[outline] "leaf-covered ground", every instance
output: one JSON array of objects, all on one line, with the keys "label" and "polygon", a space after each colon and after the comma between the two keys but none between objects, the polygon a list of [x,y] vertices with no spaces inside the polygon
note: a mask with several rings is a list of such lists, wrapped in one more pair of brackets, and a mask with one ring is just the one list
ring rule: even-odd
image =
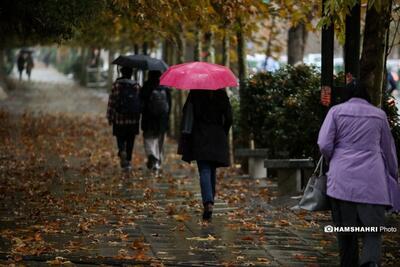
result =
[{"label": "leaf-covered ground", "polygon": [[[0,263],[13,265],[81,265],[85,264],[159,266],[337,266],[338,260],[335,236],[323,232],[323,226],[330,223],[330,213],[318,213],[294,212],[289,209],[292,199],[276,197],[273,181],[241,179],[237,169],[220,169],[218,180],[218,193],[214,219],[210,224],[203,224],[200,219],[202,210],[196,168],[183,163],[175,153],[177,145],[170,139],[167,143],[167,157],[162,174],[156,176],[145,169],[142,140],[138,137],[135,145],[134,170],[128,174],[121,172],[118,166],[114,140],[104,118],[105,102],[98,94],[78,87],[53,84],[31,83],[10,93],[8,98],[0,103]],[[384,266],[397,266],[400,255],[399,243],[400,239],[398,234],[385,234],[383,253]],[[398,217],[390,216],[390,223],[399,225]]]}]

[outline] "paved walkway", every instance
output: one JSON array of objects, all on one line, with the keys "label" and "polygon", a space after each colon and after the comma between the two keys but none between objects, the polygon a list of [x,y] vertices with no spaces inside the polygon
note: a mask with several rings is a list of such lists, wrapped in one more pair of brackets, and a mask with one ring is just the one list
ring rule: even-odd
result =
[{"label": "paved walkway", "polygon": [[[183,163],[175,153],[177,145],[170,139],[167,143],[167,156],[163,172],[159,177],[146,171],[143,152],[142,140],[138,138],[135,145],[134,171],[127,175],[119,170],[112,134],[103,116],[106,102],[91,91],[75,86],[63,86],[39,82],[33,82],[11,93],[8,99],[0,102],[0,171],[0,264],[23,263],[34,267],[48,264],[101,265],[168,266],[337,266],[338,258],[334,234],[323,233],[323,226],[330,223],[329,213],[292,212],[289,208],[295,201],[288,198],[276,197],[274,181],[239,179],[237,169],[221,169],[218,179],[218,193],[213,222],[207,224],[201,223],[201,209],[198,179],[195,167]],[[392,234],[385,236],[384,253],[385,266],[397,266],[400,250],[400,236]],[[58,100],[59,94],[48,93],[60,90],[67,100]],[[47,96],[46,101],[42,101],[43,95]],[[399,220],[395,216],[389,220]]]},{"label": "paved walkway", "polygon": [[[44,82],[48,83],[67,84],[74,84],[74,81],[63,74],[59,72],[51,65],[50,64],[47,68],[42,62],[34,60],[35,66],[32,70],[31,75],[31,81],[34,82]],[[17,80],[19,77],[19,73],[17,67],[15,65],[12,73],[12,77]],[[22,77],[22,81],[28,81],[28,77],[25,71],[24,70]]]}]

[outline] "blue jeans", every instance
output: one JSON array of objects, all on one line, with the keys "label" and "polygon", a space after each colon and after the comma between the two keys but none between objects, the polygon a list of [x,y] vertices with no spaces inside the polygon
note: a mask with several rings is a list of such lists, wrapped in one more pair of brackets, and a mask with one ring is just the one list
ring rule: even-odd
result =
[{"label": "blue jeans", "polygon": [[216,166],[211,162],[198,160],[197,162],[200,178],[201,193],[202,197],[203,204],[210,203],[214,204],[215,191],[216,177]]}]

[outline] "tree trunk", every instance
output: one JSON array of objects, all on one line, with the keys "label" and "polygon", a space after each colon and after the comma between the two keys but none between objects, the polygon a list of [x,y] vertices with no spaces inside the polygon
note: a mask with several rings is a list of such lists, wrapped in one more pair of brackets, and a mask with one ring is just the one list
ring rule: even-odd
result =
[{"label": "tree trunk", "polygon": [[8,78],[7,77],[6,65],[5,58],[6,50],[2,47],[0,47],[0,94],[2,90],[4,90],[3,94],[7,95],[6,94],[6,90],[15,89],[9,85],[11,84],[7,82]]},{"label": "tree trunk", "polygon": [[[237,45],[237,55],[239,86],[239,91],[240,100],[241,102],[243,98],[242,95],[244,88],[244,82],[248,75],[247,71],[246,52],[246,45],[245,40],[243,35],[242,24],[240,18],[238,20],[238,25],[239,25],[238,29],[236,33]],[[242,103],[240,103],[241,108],[242,110]],[[243,113],[240,114],[244,115]]]},{"label": "tree trunk", "polygon": [[211,31],[210,31],[206,33],[206,50],[207,52],[206,61],[211,63],[215,63],[215,44],[214,39],[215,34]]},{"label": "tree trunk", "polygon": [[[184,25],[180,25],[180,30],[178,35],[177,36],[177,62],[178,64],[183,63],[186,61],[186,43],[185,30],[183,26]],[[178,134],[178,129],[180,129],[181,115],[184,103],[188,94],[185,91],[179,90],[175,93],[176,119],[176,129],[175,136],[178,137],[179,133]]]},{"label": "tree trunk", "polygon": [[202,61],[202,33],[200,29],[197,29],[196,33],[195,34],[195,38],[194,55],[194,61]]},{"label": "tree trunk", "polygon": [[142,52],[144,55],[148,55],[148,43],[146,42],[144,42],[142,46]]},{"label": "tree trunk", "polygon": [[266,49],[265,56],[266,54],[265,68],[266,70],[266,67],[267,59],[272,56],[272,40],[276,37],[274,36],[275,34],[276,20],[276,16],[274,15],[272,15],[271,22],[271,24],[269,28],[269,34]]},{"label": "tree trunk", "polygon": [[[227,67],[229,68],[230,66],[230,41],[229,34],[225,29],[222,43],[222,64]],[[235,161],[234,155],[234,151],[233,134],[233,129],[231,129],[229,133],[228,139],[229,143],[230,153],[230,160],[233,165]],[[229,91],[229,88],[226,89]]]},{"label": "tree trunk", "polygon": [[223,41],[222,46],[222,64],[225,66],[230,67],[230,37],[228,32],[226,31],[224,31]]},{"label": "tree trunk", "polygon": [[[246,44],[244,39],[240,18],[239,21],[239,28],[236,33],[237,43],[237,48],[238,68],[238,77],[241,84],[242,86],[242,84],[247,77],[248,76],[247,72],[246,55]],[[242,87],[239,88],[242,89]]]},{"label": "tree trunk", "polygon": [[4,49],[0,47],[0,82],[4,80],[6,75],[5,58],[5,51]]},{"label": "tree trunk", "polygon": [[[243,99],[243,90],[245,90],[244,85],[245,87],[245,81],[247,77],[246,51],[246,43],[244,39],[243,33],[242,24],[240,19],[238,19],[238,25],[239,25],[238,29],[236,33],[237,47],[238,68],[239,84],[239,91],[240,105],[241,123],[243,127],[242,129],[244,132],[247,127],[245,127],[247,120],[247,116],[244,112]],[[243,138],[247,139],[248,135],[244,134]]]},{"label": "tree trunk", "polygon": [[213,31],[209,32],[211,33],[209,43],[209,56],[210,54],[209,61],[211,63],[215,63],[215,35]]},{"label": "tree trunk", "polygon": [[[86,86],[88,81],[88,74],[87,69],[90,62],[90,48],[86,47],[84,47],[82,51],[82,61],[80,62],[81,66],[80,74],[78,78],[81,85]],[[57,58],[59,55],[59,53],[57,49]]]},{"label": "tree trunk", "polygon": [[[332,93],[333,85],[333,80],[334,58],[334,27],[333,23],[328,24],[321,28],[321,83],[320,100],[322,105],[326,107],[323,108],[325,115],[328,111],[328,107],[332,104],[333,98],[331,97]],[[327,0],[322,0],[322,14],[325,14],[326,8],[327,8],[326,3]]]},{"label": "tree trunk", "polygon": [[361,11],[360,4],[356,4],[352,9],[350,14],[346,16],[346,21],[345,40],[344,51],[345,73],[351,73],[353,77],[359,79],[360,65],[360,22],[361,24],[360,15]]},{"label": "tree trunk", "polygon": [[[181,110],[180,103],[181,95],[181,91],[179,90],[173,90],[172,95],[172,104],[174,115],[174,126],[173,137],[178,139],[179,135],[180,124]],[[174,60],[172,60],[176,63],[179,62],[180,53],[176,47],[173,54]]]},{"label": "tree trunk", "polygon": [[[149,53],[148,43],[147,42],[143,42],[142,47],[142,54],[144,55],[148,55]],[[142,85],[145,83],[143,82],[147,80],[148,72],[148,71],[141,70],[141,79],[142,83],[141,83]]]},{"label": "tree trunk", "polygon": [[110,48],[109,50],[108,61],[109,65],[108,72],[107,87],[110,91],[112,86],[112,85],[114,81],[114,65],[110,63],[113,61],[114,55],[115,54],[113,49]]},{"label": "tree trunk", "polygon": [[371,98],[372,105],[381,106],[383,84],[384,80],[385,64],[386,43],[388,31],[389,31],[391,7],[392,1],[381,1],[381,9],[379,13],[374,7],[368,7],[365,24],[364,36],[362,53],[360,65],[360,81],[367,90]]},{"label": "tree trunk", "polygon": [[303,62],[304,52],[308,34],[304,23],[298,23],[297,25],[290,28],[288,34],[288,46],[287,44],[288,49],[287,54],[288,52],[288,64],[293,65],[299,62]]},{"label": "tree trunk", "polygon": [[[248,116],[245,111],[244,102],[244,98],[243,93],[245,89],[245,81],[248,75],[247,73],[246,50],[246,44],[242,27],[242,22],[239,17],[237,20],[238,27],[236,32],[237,46],[238,70],[239,85],[240,113],[240,119],[239,117],[240,122],[241,136],[240,141],[241,145],[245,147],[247,146],[250,134],[247,129],[248,129],[247,124]],[[246,171],[247,169],[246,161],[241,161],[244,170]]]},{"label": "tree trunk", "polygon": [[170,63],[168,59],[169,45],[167,40],[164,40],[162,43],[162,58],[167,64],[171,64]]},{"label": "tree trunk", "polygon": [[[171,105],[171,110],[169,124],[169,135],[174,138],[178,137],[176,136],[177,132],[176,123],[177,119],[176,104],[176,91],[178,90],[172,90],[171,93],[171,100],[172,98]],[[166,41],[167,57],[169,65],[171,65],[175,64],[176,57],[175,46],[168,40],[169,41]]]},{"label": "tree trunk", "polygon": [[179,33],[176,36],[177,50],[178,60],[178,64],[181,63],[185,62],[186,50],[186,43],[185,30],[183,26],[184,25],[180,25]]}]

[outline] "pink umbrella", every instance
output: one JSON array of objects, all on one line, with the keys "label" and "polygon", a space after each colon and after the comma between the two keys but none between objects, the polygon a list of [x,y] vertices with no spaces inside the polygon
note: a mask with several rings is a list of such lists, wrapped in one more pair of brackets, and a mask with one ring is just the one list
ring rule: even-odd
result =
[{"label": "pink umbrella", "polygon": [[230,69],[224,66],[203,62],[191,62],[189,63],[180,64],[172,66],[165,72],[163,74],[160,79],[160,84],[162,85],[174,87],[178,89],[188,90],[190,89],[211,90],[215,90],[226,87],[233,87],[238,86],[237,79]]}]

